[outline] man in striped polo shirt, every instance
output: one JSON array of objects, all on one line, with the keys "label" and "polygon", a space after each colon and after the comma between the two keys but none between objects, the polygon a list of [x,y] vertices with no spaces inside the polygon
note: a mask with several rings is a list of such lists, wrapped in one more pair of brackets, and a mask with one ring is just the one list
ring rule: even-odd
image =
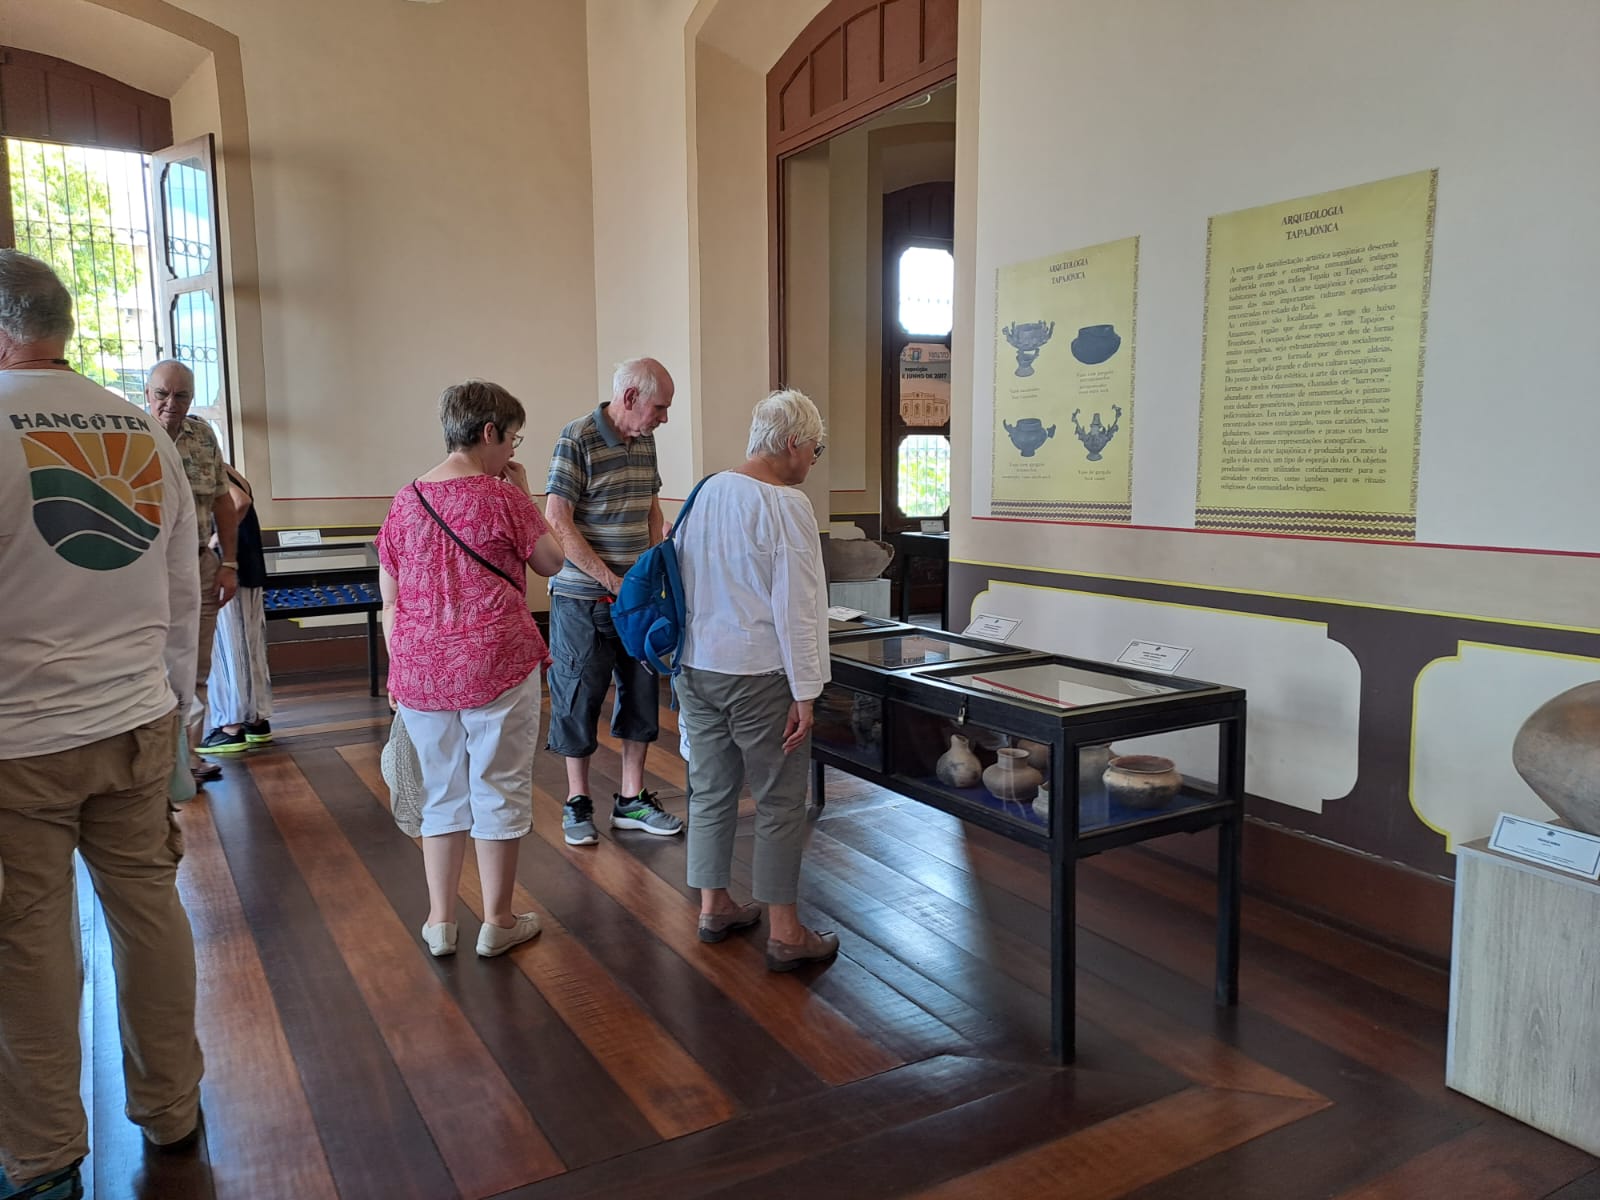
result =
[{"label": "man in striped polo shirt", "polygon": [[658,680],[642,663],[626,655],[612,621],[611,606],[623,575],[643,551],[662,540],[664,520],[658,497],[661,486],[653,430],[667,421],[675,387],[669,374],[658,360],[643,358],[620,363],[613,377],[612,400],[564,428],[555,443],[547,484],[546,516],[565,549],[566,562],[551,582],[550,646],[553,658],[548,681],[551,709],[548,749],[567,758],[568,797],[564,806],[563,831],[568,845],[591,845],[598,841],[589,789],[590,759],[597,747],[597,724],[608,686],[615,680],[616,696],[610,731],[623,743],[621,791],[613,795],[612,827],[672,836],[683,831],[682,820],[664,811],[643,785],[646,749],[658,737]]}]

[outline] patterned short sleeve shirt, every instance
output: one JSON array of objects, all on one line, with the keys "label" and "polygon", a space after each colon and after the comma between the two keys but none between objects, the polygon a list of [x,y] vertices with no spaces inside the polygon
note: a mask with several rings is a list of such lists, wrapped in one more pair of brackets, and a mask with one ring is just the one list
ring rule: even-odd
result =
[{"label": "patterned short sleeve shirt", "polygon": [[[661,486],[653,433],[625,440],[612,427],[604,412],[610,406],[604,403],[592,413],[567,425],[555,441],[546,490],[572,504],[574,526],[611,570],[621,576],[650,545],[649,516]],[[568,560],[550,584],[552,594],[581,599],[598,599],[608,595],[604,587]]]},{"label": "patterned short sleeve shirt", "polygon": [[220,445],[208,423],[194,416],[186,416],[175,442],[183,461],[194,499],[199,540],[202,545],[208,543],[212,530],[214,505],[218,498],[227,494],[229,486]]}]

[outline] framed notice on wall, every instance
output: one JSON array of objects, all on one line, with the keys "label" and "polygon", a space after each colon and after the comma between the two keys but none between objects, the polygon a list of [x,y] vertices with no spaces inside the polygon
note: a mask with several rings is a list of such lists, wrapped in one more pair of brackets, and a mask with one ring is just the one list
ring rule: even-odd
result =
[{"label": "framed notice on wall", "polygon": [[991,514],[1008,517],[1126,523],[1131,520],[1135,317],[1139,242],[1134,237],[1002,267],[997,271]]},{"label": "framed notice on wall", "polygon": [[1196,526],[1210,529],[1403,541],[1415,540],[1421,385],[1437,174],[1432,170],[1214,217],[1209,222]]}]

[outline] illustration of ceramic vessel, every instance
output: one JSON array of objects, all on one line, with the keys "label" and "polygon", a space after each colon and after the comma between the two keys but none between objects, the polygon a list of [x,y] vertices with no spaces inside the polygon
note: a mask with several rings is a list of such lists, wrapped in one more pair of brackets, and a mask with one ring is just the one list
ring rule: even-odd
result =
[{"label": "illustration of ceramic vessel", "polygon": [[1090,425],[1086,428],[1078,421],[1082,409],[1075,409],[1072,414],[1075,434],[1088,452],[1087,457],[1088,461],[1101,461],[1101,453],[1114,437],[1120,427],[1120,418],[1123,411],[1120,406],[1113,405],[1114,418],[1109,427],[1103,424],[1101,416],[1098,412],[1093,414]]},{"label": "illustration of ceramic vessel", "polygon": [[1034,453],[1056,432],[1056,425],[1044,426],[1039,418],[1022,418],[1014,425],[1003,420],[1002,424],[1006,432],[1023,457],[1033,457]]},{"label": "illustration of ceramic vessel", "polygon": [[1104,362],[1113,356],[1121,346],[1123,340],[1110,323],[1082,327],[1070,347],[1073,356],[1080,362],[1087,365],[1096,365]]},{"label": "illustration of ceramic vessel", "polygon": [[1013,323],[1003,328],[1001,332],[1016,351],[1017,367],[1014,374],[1019,377],[1027,377],[1034,374],[1033,364],[1042,348],[1052,337],[1055,322],[1039,322]]}]

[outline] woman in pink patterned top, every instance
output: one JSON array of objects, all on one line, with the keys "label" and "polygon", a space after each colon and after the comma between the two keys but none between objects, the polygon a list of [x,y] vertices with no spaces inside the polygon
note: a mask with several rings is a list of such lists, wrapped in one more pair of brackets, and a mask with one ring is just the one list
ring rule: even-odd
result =
[{"label": "woman in pink patterned top", "polygon": [[547,578],[561,568],[564,552],[531,498],[525,470],[513,457],[526,416],[520,401],[494,383],[471,381],[446,389],[438,406],[449,455],[397,495],[377,537],[383,625],[390,661],[388,685],[420,763],[423,795],[421,830],[430,909],[421,933],[433,956],[455,953],[457,891],[469,835],[476,845],[484,909],[476,950],[483,957],[497,955],[539,933],[538,916],[511,910],[520,840],[532,827],[532,769],[541,711],[540,669],[550,655],[526,604],[526,566]]}]

